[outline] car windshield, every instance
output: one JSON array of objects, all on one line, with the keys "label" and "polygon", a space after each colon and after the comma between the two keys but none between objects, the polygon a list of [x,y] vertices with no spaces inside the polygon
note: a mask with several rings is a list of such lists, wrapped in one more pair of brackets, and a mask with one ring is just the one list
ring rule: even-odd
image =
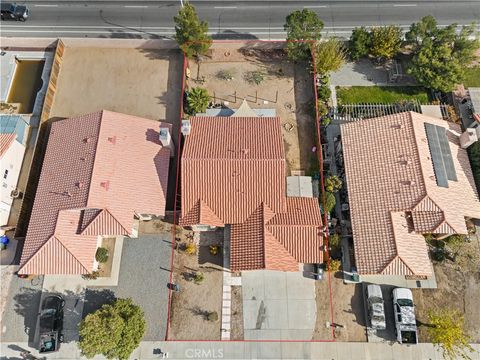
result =
[{"label": "car windshield", "polygon": [[42,314],[43,316],[48,315],[53,315],[57,312],[56,311],[55,309],[44,309],[42,312]]},{"label": "car windshield", "polygon": [[372,321],[377,322],[381,322],[385,321],[385,317],[383,316],[376,315],[372,316]]},{"label": "car windshield", "polygon": [[369,300],[372,303],[383,303],[383,299],[379,297],[373,296],[374,297],[370,297]]},{"label": "car windshield", "polygon": [[413,306],[413,304],[412,300],[408,299],[398,299],[397,301],[399,306],[411,306],[409,307]]}]

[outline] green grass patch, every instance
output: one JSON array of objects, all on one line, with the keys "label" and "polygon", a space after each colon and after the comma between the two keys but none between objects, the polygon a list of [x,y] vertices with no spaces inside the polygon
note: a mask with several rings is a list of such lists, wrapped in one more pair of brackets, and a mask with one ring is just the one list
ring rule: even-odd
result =
[{"label": "green grass patch", "polygon": [[350,87],[337,87],[337,97],[339,105],[372,103],[391,104],[403,101],[418,101],[422,104],[428,104],[429,100],[427,92],[424,87],[412,86],[406,86],[402,87],[394,86],[354,86]]},{"label": "green grass patch", "polygon": [[480,66],[478,66],[471,68],[467,68],[465,72],[465,77],[464,86],[468,88],[469,87],[480,87]]}]

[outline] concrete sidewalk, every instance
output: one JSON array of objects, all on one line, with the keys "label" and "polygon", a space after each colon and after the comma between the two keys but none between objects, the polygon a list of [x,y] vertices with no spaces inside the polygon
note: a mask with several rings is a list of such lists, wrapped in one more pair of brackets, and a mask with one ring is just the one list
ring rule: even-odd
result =
[{"label": "concrete sidewalk", "polygon": [[[132,355],[130,359],[160,359],[164,358],[173,359],[304,359],[327,360],[387,360],[391,359],[408,360],[440,360],[444,359],[441,351],[434,348],[433,344],[420,344],[413,346],[400,345],[396,343],[392,345],[376,343],[351,343],[333,342],[329,343],[313,342],[240,342],[142,342]],[[47,359],[83,359],[75,342],[63,344],[59,352],[49,355]],[[26,343],[18,343],[14,344],[2,343],[0,348],[1,352],[1,359],[20,359],[20,350],[29,349]],[[480,344],[474,344],[475,353],[469,354],[472,360],[480,360]],[[95,359],[104,359],[104,357],[96,356]]]}]

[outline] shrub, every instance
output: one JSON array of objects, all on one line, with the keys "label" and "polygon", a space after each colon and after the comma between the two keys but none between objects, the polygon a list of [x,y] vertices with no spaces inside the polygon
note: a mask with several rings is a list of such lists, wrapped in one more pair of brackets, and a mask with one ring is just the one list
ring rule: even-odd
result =
[{"label": "shrub", "polygon": [[197,252],[197,245],[194,243],[190,243],[186,245],[185,250],[184,250],[186,254],[191,255],[195,255]]},{"label": "shrub", "polygon": [[209,248],[210,254],[214,256],[216,256],[218,254],[219,250],[219,246],[215,245],[211,245]]},{"label": "shrub", "polygon": [[92,272],[87,274],[83,274],[82,277],[85,280],[95,280],[99,277],[100,273],[100,269],[93,271]]},{"label": "shrub", "polygon": [[194,279],[194,283],[197,284],[199,284],[203,282],[204,278],[204,274],[201,272],[197,272],[195,275]]},{"label": "shrub", "polygon": [[317,96],[319,100],[326,102],[330,99],[331,94],[331,90],[327,84],[320,86],[317,87]]},{"label": "shrub", "polygon": [[337,176],[335,175],[331,175],[333,176],[329,176],[325,181],[325,187],[326,191],[334,193],[340,190],[341,189],[343,184],[341,179]]},{"label": "shrub", "polygon": [[327,266],[326,266],[328,271],[334,272],[334,273],[340,270],[341,266],[341,260],[338,260],[330,258],[330,260],[331,261],[327,262]]},{"label": "shrub", "polygon": [[325,103],[321,102],[319,102],[317,107],[318,109],[318,115],[319,117],[323,117],[323,116],[327,115],[329,110],[327,105]]},{"label": "shrub", "polygon": [[234,70],[228,69],[229,70],[224,69],[217,72],[216,77],[221,80],[229,81],[233,79],[234,77]]},{"label": "shrub", "polygon": [[108,251],[109,250],[103,247],[98,247],[100,248],[97,248],[95,256],[96,260],[100,263],[105,263],[107,262],[109,257]]},{"label": "shrub", "polygon": [[329,192],[325,192],[325,211],[326,213],[330,213],[335,207],[336,203],[336,199],[333,193]]},{"label": "shrub", "polygon": [[326,116],[324,116],[321,121],[321,125],[323,126],[327,126],[331,123],[332,119],[330,117]]},{"label": "shrub", "polygon": [[261,71],[251,71],[246,73],[244,78],[248,83],[253,84],[259,85],[260,84],[264,81],[265,77],[265,74]]},{"label": "shrub", "polygon": [[207,316],[207,320],[210,321],[214,322],[218,320],[218,313],[215,311],[211,312],[209,312]]},{"label": "shrub", "polygon": [[340,235],[335,233],[329,236],[328,241],[329,247],[333,248],[331,249],[336,249],[340,247],[341,245],[341,239]]},{"label": "shrub", "polygon": [[196,87],[191,89],[191,90],[187,92],[187,113],[191,115],[195,115],[196,114],[205,112],[209,104],[211,99],[206,88]]},{"label": "shrub", "polygon": [[368,55],[371,44],[371,36],[365,27],[359,27],[361,28],[356,28],[352,31],[352,35],[349,41],[349,51],[351,59],[355,61],[360,58]]}]

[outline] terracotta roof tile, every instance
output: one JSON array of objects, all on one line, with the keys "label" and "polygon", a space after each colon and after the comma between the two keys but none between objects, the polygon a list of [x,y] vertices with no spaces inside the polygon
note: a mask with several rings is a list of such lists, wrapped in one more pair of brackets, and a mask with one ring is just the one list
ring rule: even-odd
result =
[{"label": "terracotta roof tile", "polygon": [[[134,212],[149,213],[163,215],[165,210],[165,201],[170,151],[159,144],[158,131],[160,126],[171,126],[154,121],[107,111],[102,111],[53,123],[51,129],[43,165],[20,263],[19,274],[82,273],[93,270],[94,256],[98,235],[126,234],[132,228]],[[63,249],[57,243],[59,241],[84,267],[79,267],[69,255],[55,257],[56,251]],[[39,251],[53,236],[55,238],[46,250]],[[109,211],[98,212],[101,208]],[[86,228],[85,234],[79,235]]]},{"label": "terracotta roof tile", "polygon": [[[432,228],[439,219],[439,214],[423,214],[424,211],[442,212],[446,222],[459,233],[466,233],[465,216],[480,218],[480,204],[474,183],[466,151],[460,148],[457,137],[461,130],[457,125],[415,113],[409,112],[365,120],[341,125],[343,151],[344,155],[357,269],[362,274],[377,274],[387,271],[397,274],[431,274],[431,268],[423,236],[409,231],[409,223],[394,224],[389,212],[412,212],[412,219],[417,221],[418,229]],[[447,133],[458,181],[449,181],[449,188],[444,188],[437,186],[425,130],[425,123],[430,123],[447,128]],[[416,252],[412,253],[407,250],[413,242]],[[398,255],[401,260],[395,260]]]},{"label": "terracotta roof tile", "polygon": [[16,138],[16,134],[14,133],[0,133],[0,156],[1,158],[8,149],[15,139]]}]

